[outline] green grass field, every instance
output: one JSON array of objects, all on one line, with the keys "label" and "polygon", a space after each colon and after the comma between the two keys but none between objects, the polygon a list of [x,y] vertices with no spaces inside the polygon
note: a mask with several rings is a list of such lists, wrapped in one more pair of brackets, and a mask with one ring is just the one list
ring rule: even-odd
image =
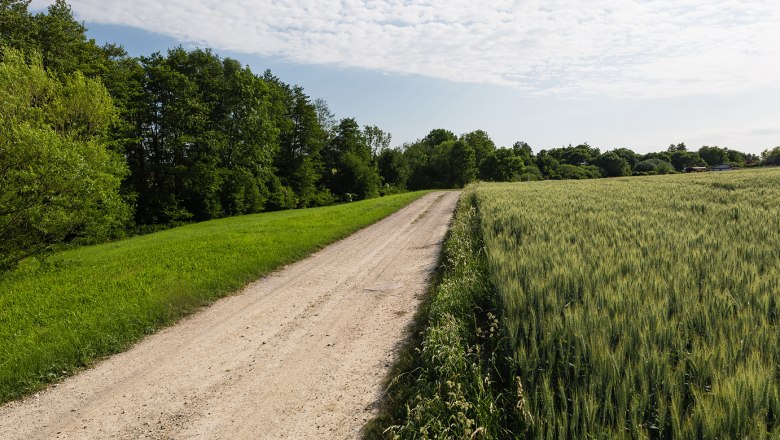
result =
[{"label": "green grass field", "polygon": [[74,249],[57,253],[44,262],[26,261],[15,271],[0,277],[0,402],[20,397],[110,354],[123,350],[143,336],[222,296],[238,290],[247,283],[283,265],[304,257],[319,248],[389,215],[425,193],[416,192],[329,207],[277,212],[236,217],[195,224],[113,243]]},{"label": "green grass field", "polygon": [[576,182],[543,182],[526,184],[480,185],[475,192],[490,273],[504,306],[504,323],[532,421],[526,433],[528,438],[779,438],[780,430],[780,169]]}]

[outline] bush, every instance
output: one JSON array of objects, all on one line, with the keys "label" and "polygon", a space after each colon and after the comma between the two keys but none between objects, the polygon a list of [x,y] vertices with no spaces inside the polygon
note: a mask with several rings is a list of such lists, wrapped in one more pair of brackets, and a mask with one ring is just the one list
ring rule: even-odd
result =
[{"label": "bush", "polygon": [[29,65],[21,52],[6,49],[0,68],[0,168],[0,256],[0,268],[12,267],[21,259],[48,251],[56,244],[81,240],[89,242],[102,241],[121,233],[129,218],[129,209],[119,195],[119,185],[127,170],[121,157],[107,149],[108,130],[117,115],[108,92],[100,82],[86,78],[79,73],[65,77],[62,82],[43,69],[40,55],[33,55]]},{"label": "bush", "polygon": [[674,172],[674,169],[671,163],[658,159],[652,158],[654,159],[649,159],[639,162],[634,168],[634,172],[654,174],[669,174]]},{"label": "bush", "polygon": [[561,179],[590,179],[602,177],[601,171],[598,167],[590,165],[591,166],[579,166],[568,164],[561,164],[558,168],[558,173]]},{"label": "bush", "polygon": [[762,154],[762,165],[767,166],[776,166],[780,165],[780,145],[770,150],[765,150]]}]

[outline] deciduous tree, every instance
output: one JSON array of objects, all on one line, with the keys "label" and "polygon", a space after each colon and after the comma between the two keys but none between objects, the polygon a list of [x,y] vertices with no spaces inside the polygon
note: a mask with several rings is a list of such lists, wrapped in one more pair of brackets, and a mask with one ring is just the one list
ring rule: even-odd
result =
[{"label": "deciduous tree", "polygon": [[514,181],[519,179],[524,170],[524,163],[522,159],[516,155],[514,149],[504,148],[499,148],[489,154],[481,163],[479,169],[479,175],[480,179],[488,181]]},{"label": "deciduous tree", "polygon": [[377,160],[379,172],[382,179],[383,184],[401,190],[406,189],[407,182],[410,176],[410,166],[401,150],[388,148],[381,152]]},{"label": "deciduous tree", "polygon": [[699,156],[710,166],[715,166],[719,165],[724,164],[728,161],[728,150],[725,148],[721,148],[716,146],[712,147],[708,146],[702,146],[698,151]]},{"label": "deciduous tree", "polygon": [[613,152],[609,152],[599,156],[594,160],[594,164],[603,170],[603,174],[607,177],[618,177],[631,175],[631,169],[626,159]]},{"label": "deciduous tree", "polygon": [[780,165],[780,146],[779,146],[772,149],[768,149],[763,152],[761,156],[762,164],[768,166],[776,166]]},{"label": "deciduous tree", "polygon": [[493,152],[496,150],[496,146],[488,134],[488,133],[483,130],[476,130],[465,134],[461,138],[461,140],[465,141],[471,148],[474,152],[476,168],[479,168],[480,164]]},{"label": "deciduous tree", "polygon": [[44,70],[41,57],[33,54],[30,64],[25,62],[23,53],[7,49],[0,64],[0,196],[0,267],[9,267],[28,256],[47,251],[55,244],[81,239],[98,240],[108,238],[125,226],[129,211],[119,195],[119,186],[126,169],[120,157],[107,149],[107,132],[116,112],[109,94],[101,84],[78,73],[66,76],[60,80]]}]

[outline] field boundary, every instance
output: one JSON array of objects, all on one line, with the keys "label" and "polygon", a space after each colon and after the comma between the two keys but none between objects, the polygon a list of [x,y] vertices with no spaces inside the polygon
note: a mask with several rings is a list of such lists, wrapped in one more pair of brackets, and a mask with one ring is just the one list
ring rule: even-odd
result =
[{"label": "field boundary", "polygon": [[478,207],[473,188],[467,188],[463,194],[443,247],[440,265],[427,297],[420,308],[409,338],[387,382],[386,398],[379,416],[366,425],[364,437],[368,439],[433,437],[438,438],[503,438],[523,432],[528,421],[524,416],[520,382],[515,376],[504,330],[501,321],[501,300],[490,279],[482,242]]}]

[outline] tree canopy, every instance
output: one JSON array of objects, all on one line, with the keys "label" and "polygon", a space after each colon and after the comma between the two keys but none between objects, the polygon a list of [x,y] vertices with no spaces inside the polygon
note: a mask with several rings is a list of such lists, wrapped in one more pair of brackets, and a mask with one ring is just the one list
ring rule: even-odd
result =
[{"label": "tree canopy", "polygon": [[705,146],[694,152],[681,142],[644,156],[624,147],[604,152],[586,143],[535,151],[522,140],[509,147],[497,146],[484,129],[460,134],[436,127],[419,140],[394,148],[391,134],[374,125],[361,126],[355,118],[336,118],[324,100],[311,98],[302,87],[285,83],[268,70],[258,75],[235,59],[221,57],[207,49],[174,49],[132,58],[117,44],[96,45],[64,0],[56,0],[45,12],[30,14],[28,0],[0,0],[0,51],[2,130],[0,139],[0,235],[3,245],[0,265],[7,266],[26,255],[62,242],[107,239],[124,230],[135,233],[187,222],[269,210],[320,206],[413,189],[460,188],[475,180],[502,181],[593,178],[678,172],[690,167],[725,164],[747,166],[780,164],[780,147],[765,151],[761,157],[726,148]]},{"label": "tree canopy", "polygon": [[762,154],[762,160],[765,165],[772,166],[780,166],[780,146],[771,149],[765,150]]},{"label": "tree canopy", "polygon": [[28,64],[20,52],[8,49],[4,52],[0,70],[0,171],[0,267],[10,267],[24,257],[48,250],[55,244],[87,237],[111,237],[125,226],[129,212],[119,193],[120,182],[126,173],[126,167],[118,155],[108,150],[108,130],[117,113],[107,90],[97,81],[86,78],[80,73],[65,76],[61,81],[45,70],[40,56],[34,56]]}]

